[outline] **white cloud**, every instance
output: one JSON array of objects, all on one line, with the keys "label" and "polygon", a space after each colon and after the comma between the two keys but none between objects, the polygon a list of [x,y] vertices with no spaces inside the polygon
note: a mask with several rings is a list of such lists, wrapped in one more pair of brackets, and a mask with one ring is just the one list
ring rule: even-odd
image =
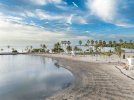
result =
[{"label": "white cloud", "polygon": [[62,15],[59,15],[51,14],[45,11],[38,9],[37,9],[35,13],[35,15],[41,19],[55,20],[58,20],[65,19],[66,16]]},{"label": "white cloud", "polygon": [[74,2],[72,2],[74,6],[78,8],[78,5]]},{"label": "white cloud", "polygon": [[34,26],[28,25],[21,23],[22,24],[18,23],[14,23],[14,22],[10,20],[6,21],[2,19],[1,20],[1,16],[0,18],[0,43],[14,43],[12,42],[17,43],[39,43],[44,42],[49,43],[49,42],[51,43],[59,40],[59,38],[65,38],[66,36],[66,34],[62,32],[63,33],[59,32],[54,32],[48,31],[43,28],[41,28]]},{"label": "white cloud", "polygon": [[36,8],[35,12],[26,11],[25,10],[26,16],[40,18],[38,19],[45,20],[51,20],[49,21],[57,20],[62,23],[65,24],[65,23],[70,24],[76,23],[77,24],[88,24],[86,20],[86,18],[73,14],[72,13],[69,17],[67,14],[59,14],[61,15],[57,14],[53,14],[49,12],[43,11],[45,10],[37,9]]},{"label": "white cloud", "polygon": [[[44,27],[39,27],[35,25],[30,25],[26,24],[25,23],[20,21],[20,23],[14,23],[14,21],[12,21],[12,19],[6,21],[4,20],[8,17],[0,14],[1,15],[0,18],[0,45],[1,43],[4,44],[21,44],[19,43],[24,44],[30,44],[45,43],[50,45],[56,42],[63,40],[67,40],[74,41],[74,38],[76,42],[77,41],[80,39],[80,40],[84,40],[88,38],[88,36],[76,36],[72,34],[72,35],[67,33],[67,30],[60,31],[56,32],[56,31],[54,32],[46,30]],[[73,31],[69,29],[70,30],[69,33],[70,33]],[[18,18],[14,18],[17,20],[18,20]],[[30,22],[32,23],[34,24],[34,22]]]},{"label": "white cloud", "polygon": [[66,23],[71,24],[75,23],[80,24],[88,24],[85,18],[74,14],[71,14],[67,19]]},{"label": "white cloud", "polygon": [[49,21],[58,20],[64,22],[62,23],[66,22],[66,20],[68,17],[68,15],[63,15],[65,14],[61,15],[63,14],[58,15],[60,14],[55,14],[48,12],[44,10],[38,9],[34,10],[36,11],[25,11],[25,16],[30,17],[39,18],[37,19],[44,20],[51,20]]},{"label": "white cloud", "polygon": [[67,19],[66,23],[71,24],[72,24],[72,19],[74,15],[72,13]]},{"label": "white cloud", "polygon": [[131,35],[119,33],[117,34],[110,34],[108,38],[113,40],[117,40],[121,38],[121,39],[128,40],[133,40],[134,36],[132,33]]},{"label": "white cloud", "polygon": [[80,24],[88,24],[87,20],[86,19],[86,18],[79,16],[75,16],[72,21],[75,23]]},{"label": "white cloud", "polygon": [[85,36],[76,36],[75,39],[78,40],[87,40],[91,37]]},{"label": "white cloud", "polygon": [[114,19],[116,15],[116,12],[117,8],[116,10],[117,6],[117,0],[88,0],[86,6],[87,4],[88,10],[89,8],[92,14],[97,16],[106,21],[110,21]]},{"label": "white cloud", "polygon": [[120,14],[120,10],[121,10],[119,6],[127,6],[126,3],[127,5],[126,1],[118,0],[87,0],[86,5],[89,10],[91,15],[94,15],[98,17],[102,20],[108,23],[115,24],[113,25],[124,27],[134,27],[134,25],[132,24],[130,24],[128,20],[125,20],[128,18],[124,18],[124,16],[121,12]]},{"label": "white cloud", "polygon": [[116,24],[118,26],[127,28],[128,27],[134,27],[134,25],[132,24],[127,23],[123,22],[118,22],[118,21],[113,24]]},{"label": "white cloud", "polygon": [[6,21],[10,21],[16,23],[24,23],[23,20],[23,18],[12,16],[6,16],[2,13],[0,13],[0,22],[2,20],[6,22]]},{"label": "white cloud", "polygon": [[29,1],[36,5],[45,5],[49,3],[58,4],[62,3],[62,0],[31,0]]},{"label": "white cloud", "polygon": [[25,11],[24,12],[25,16],[31,17],[35,17],[35,14],[32,12],[27,10]]},{"label": "white cloud", "polygon": [[64,4],[60,5],[55,5],[57,8],[62,10],[66,11],[70,10],[70,6],[69,8],[65,2]]}]

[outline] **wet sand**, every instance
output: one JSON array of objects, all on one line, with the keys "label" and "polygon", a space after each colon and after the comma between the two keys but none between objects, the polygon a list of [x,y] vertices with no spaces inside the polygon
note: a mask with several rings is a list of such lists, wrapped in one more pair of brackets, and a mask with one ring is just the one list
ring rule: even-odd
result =
[{"label": "wet sand", "polygon": [[45,100],[134,100],[134,81],[124,75],[115,67],[118,64],[114,63],[101,63],[92,62],[84,60],[76,60],[76,58],[74,57],[70,57],[70,58],[65,56],[51,55],[46,54],[41,56],[53,57],[52,58],[57,60],[59,63],[63,65],[73,73],[75,77],[75,80],[71,86],[60,92],[50,97]]}]

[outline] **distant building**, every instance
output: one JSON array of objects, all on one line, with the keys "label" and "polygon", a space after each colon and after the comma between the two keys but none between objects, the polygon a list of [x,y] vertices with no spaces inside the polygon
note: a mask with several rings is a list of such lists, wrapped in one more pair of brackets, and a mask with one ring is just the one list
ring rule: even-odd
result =
[{"label": "distant building", "polygon": [[123,54],[122,52],[121,58],[123,59],[130,58],[134,58],[134,52],[124,52]]},{"label": "distant building", "polygon": [[127,66],[129,70],[134,70],[134,58],[127,58]]}]

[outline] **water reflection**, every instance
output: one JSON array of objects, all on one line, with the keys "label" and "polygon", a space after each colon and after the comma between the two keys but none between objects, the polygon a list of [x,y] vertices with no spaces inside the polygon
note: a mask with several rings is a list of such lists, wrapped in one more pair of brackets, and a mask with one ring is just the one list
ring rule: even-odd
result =
[{"label": "water reflection", "polygon": [[0,56],[0,100],[41,100],[42,97],[44,99],[44,97],[51,95],[57,91],[58,91],[70,85],[73,80],[74,79],[72,74],[67,70],[59,66],[59,65],[56,61],[51,59],[52,58],[46,58],[38,56],[19,55],[13,56],[9,55],[11,56]]}]

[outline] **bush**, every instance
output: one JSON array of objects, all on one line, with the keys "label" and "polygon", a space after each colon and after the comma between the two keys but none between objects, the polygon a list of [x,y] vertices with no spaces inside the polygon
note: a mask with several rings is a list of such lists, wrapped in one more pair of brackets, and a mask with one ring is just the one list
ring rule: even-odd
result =
[{"label": "bush", "polygon": [[18,51],[17,50],[13,50],[12,53],[18,53]]}]

